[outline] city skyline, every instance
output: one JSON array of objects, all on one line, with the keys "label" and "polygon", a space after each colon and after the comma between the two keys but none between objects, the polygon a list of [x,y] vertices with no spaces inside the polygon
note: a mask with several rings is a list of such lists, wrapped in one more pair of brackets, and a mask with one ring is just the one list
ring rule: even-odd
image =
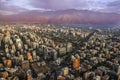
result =
[{"label": "city skyline", "polygon": [[0,0],[0,80],[120,80],[120,0]]}]

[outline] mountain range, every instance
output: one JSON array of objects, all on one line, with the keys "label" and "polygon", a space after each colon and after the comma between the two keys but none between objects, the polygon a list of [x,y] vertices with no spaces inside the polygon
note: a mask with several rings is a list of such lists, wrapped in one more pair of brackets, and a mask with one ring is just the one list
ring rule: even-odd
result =
[{"label": "mountain range", "polygon": [[64,24],[68,23],[69,24],[78,23],[76,24],[80,23],[84,23],[99,24],[107,24],[120,23],[120,14],[114,13],[109,13],[95,12],[86,10],[82,10],[68,9],[70,10],[66,10],[50,11],[43,11],[45,12],[35,10],[31,11],[22,12],[17,14],[11,15],[0,15],[0,22],[18,23],[33,23],[48,24],[48,23],[55,24]]}]

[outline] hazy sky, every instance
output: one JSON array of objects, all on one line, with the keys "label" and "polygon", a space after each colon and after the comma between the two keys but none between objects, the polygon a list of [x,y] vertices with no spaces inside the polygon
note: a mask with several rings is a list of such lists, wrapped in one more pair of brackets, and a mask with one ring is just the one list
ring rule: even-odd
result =
[{"label": "hazy sky", "polygon": [[0,14],[8,14],[6,15],[16,14],[20,12],[34,10],[47,11],[54,10],[58,10],[73,9],[84,10],[88,10],[102,12],[109,12],[120,13],[120,0],[0,0]]}]

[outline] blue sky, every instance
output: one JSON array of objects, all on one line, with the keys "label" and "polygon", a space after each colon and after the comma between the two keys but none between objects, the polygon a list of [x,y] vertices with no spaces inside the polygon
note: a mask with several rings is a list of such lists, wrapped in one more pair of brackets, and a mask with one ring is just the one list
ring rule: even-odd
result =
[{"label": "blue sky", "polygon": [[99,12],[106,12],[110,13],[112,12],[116,13],[120,13],[120,0],[0,0],[0,14],[8,14],[6,15],[16,14],[24,11],[37,10],[43,11],[56,10],[61,10],[72,9],[85,10],[89,10]]}]

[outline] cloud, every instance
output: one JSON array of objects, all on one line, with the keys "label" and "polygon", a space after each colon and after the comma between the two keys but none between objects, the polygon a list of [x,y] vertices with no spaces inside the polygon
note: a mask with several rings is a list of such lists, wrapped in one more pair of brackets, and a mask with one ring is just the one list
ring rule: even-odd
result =
[{"label": "cloud", "polygon": [[17,12],[9,11],[1,10],[0,9],[0,14],[3,15],[11,15],[19,13]]},{"label": "cloud", "polygon": [[119,6],[120,2],[119,4],[120,1],[116,2],[116,0],[61,0],[63,1],[59,0],[33,0],[35,1],[31,0],[30,1],[30,5],[36,8],[41,8],[53,10],[59,10],[72,9],[85,10],[89,10],[99,12],[107,12],[112,13],[110,12],[119,13],[119,9],[120,5]]},{"label": "cloud", "polygon": [[31,0],[30,0],[30,4],[35,7],[40,8],[50,9],[54,10],[69,9],[78,9],[82,10],[80,9],[94,10],[101,9],[106,7],[107,3],[114,1],[115,0],[61,0],[63,1],[59,0],[33,0],[35,1]]},{"label": "cloud", "polygon": [[31,5],[38,8],[42,8],[56,10],[67,9],[76,8],[80,7],[83,8],[87,6],[87,3],[84,3],[84,0],[75,0],[77,1],[73,0],[61,0],[63,1],[59,0],[38,0],[34,1],[36,0],[32,1],[34,0],[29,0],[31,1]]},{"label": "cloud", "polygon": [[9,2],[13,0],[0,0],[0,14],[7,15],[16,14],[20,12],[26,11],[26,9],[22,7],[17,6],[10,3],[12,2]]},{"label": "cloud", "polygon": [[108,4],[108,6],[115,7],[120,7],[120,0],[115,0],[115,1]]},{"label": "cloud", "polygon": [[119,0],[0,0],[0,11],[2,11],[2,13],[7,13],[5,12],[13,13],[25,11],[35,10],[44,11],[59,10],[71,9],[86,10],[96,11],[103,12],[113,12],[117,13],[120,12],[120,8],[119,10],[120,4],[119,6],[120,2]]},{"label": "cloud", "polygon": [[117,0],[113,2],[108,4],[109,7],[113,10],[119,11],[120,13],[120,0]]},{"label": "cloud", "polygon": [[107,4],[105,8],[101,10],[104,12],[106,12],[119,13],[120,15],[120,1],[118,0],[113,0],[112,2],[108,3]]}]

